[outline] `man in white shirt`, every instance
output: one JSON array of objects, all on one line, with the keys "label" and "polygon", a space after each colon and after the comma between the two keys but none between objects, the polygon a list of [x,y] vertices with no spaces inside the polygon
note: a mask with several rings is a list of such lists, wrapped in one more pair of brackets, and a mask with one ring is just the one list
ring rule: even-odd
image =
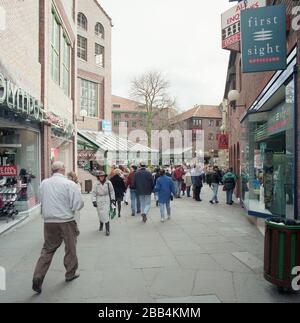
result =
[{"label": "man in white shirt", "polygon": [[65,250],[64,265],[66,269],[65,280],[69,282],[79,277],[78,268],[78,261],[76,251],[76,245],[78,233],[78,229],[75,219],[75,212],[83,208],[84,204],[78,185],[69,180],[65,176],[65,168],[63,163],[58,161],[53,163],[52,168],[53,177],[46,179],[41,183],[40,190],[40,194],[42,210],[42,214],[44,221],[44,236],[45,242],[35,269],[32,288],[35,292],[40,293],[44,278],[50,266],[53,256],[64,240],[65,246]]}]

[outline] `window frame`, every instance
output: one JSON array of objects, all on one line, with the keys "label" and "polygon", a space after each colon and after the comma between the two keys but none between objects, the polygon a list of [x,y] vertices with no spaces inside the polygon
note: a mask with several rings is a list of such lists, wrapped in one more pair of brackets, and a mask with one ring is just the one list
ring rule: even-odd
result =
[{"label": "window frame", "polygon": [[81,12],[80,11],[77,15],[77,26],[81,29],[87,31],[88,29],[88,21],[86,16]]},{"label": "window frame", "polygon": [[[95,35],[100,38],[103,39],[105,39],[105,32],[103,24],[102,24],[99,22],[97,22],[95,26]],[[100,32],[98,27],[100,27],[101,31]]]},{"label": "window frame", "polygon": [[[96,66],[103,68],[104,68],[105,64],[105,50],[104,46],[101,45],[97,43],[95,43],[95,62]],[[97,60],[98,57],[102,57],[101,62],[102,63],[98,63]],[[99,49],[103,52],[100,53],[97,53],[97,49]]]},{"label": "window frame", "polygon": [[[88,40],[87,38],[82,36],[78,34],[77,37],[77,57],[87,62],[88,60]],[[80,46],[82,45],[82,41],[84,41],[86,47]],[[83,57],[82,53],[84,53],[85,51],[85,56]]]},{"label": "window frame", "polygon": [[[86,110],[88,114],[87,116],[91,118],[98,118],[99,116],[99,84],[82,78],[80,78],[80,111],[85,110]],[[95,93],[94,97],[91,97],[91,93]],[[87,104],[82,104],[82,103],[85,99],[86,103]],[[91,103],[94,103],[93,108],[91,104]],[[91,112],[91,110],[92,109],[95,111]],[[94,88],[93,90],[92,86],[93,84]],[[83,95],[86,93],[88,95]]]}]

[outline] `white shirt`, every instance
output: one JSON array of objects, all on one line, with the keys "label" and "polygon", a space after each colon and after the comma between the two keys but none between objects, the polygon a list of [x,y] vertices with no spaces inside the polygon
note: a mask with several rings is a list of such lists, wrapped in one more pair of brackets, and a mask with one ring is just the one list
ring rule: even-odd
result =
[{"label": "white shirt", "polygon": [[61,174],[56,173],[50,178],[45,180],[41,183],[40,190],[40,196],[42,208],[42,216],[44,219],[45,223],[62,223],[67,222],[74,221],[75,212],[83,208],[84,204],[81,194],[80,190],[77,184],[69,180]]}]

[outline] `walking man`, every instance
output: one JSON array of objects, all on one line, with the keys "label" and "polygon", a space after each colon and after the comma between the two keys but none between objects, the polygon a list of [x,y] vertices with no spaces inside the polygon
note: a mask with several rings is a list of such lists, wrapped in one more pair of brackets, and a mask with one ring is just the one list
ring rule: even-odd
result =
[{"label": "walking man", "polygon": [[237,178],[233,171],[233,168],[229,168],[223,178],[224,187],[226,192],[226,204],[231,205],[233,204],[233,200],[232,198],[234,189],[235,189]]},{"label": "walking man", "polygon": [[139,198],[136,192],[136,189],[134,185],[134,177],[137,171],[137,166],[133,165],[131,167],[131,171],[127,179],[127,181],[126,186],[129,187],[130,191],[131,205],[132,214],[130,215],[135,216],[135,214],[139,214],[141,213],[140,208],[140,203]]},{"label": "walking man", "polygon": [[69,282],[79,277],[78,268],[78,261],[76,251],[76,247],[78,231],[75,219],[75,212],[83,208],[84,204],[78,185],[65,177],[65,166],[61,161],[53,162],[52,169],[53,176],[43,181],[40,187],[40,194],[42,210],[42,214],[44,221],[44,236],[45,242],[34,272],[32,289],[37,293],[41,293],[43,281],[50,266],[53,257],[57,249],[61,246],[63,241],[65,244],[65,250],[64,265],[66,269],[65,280]]},{"label": "walking man", "polygon": [[211,188],[213,192],[213,195],[210,201],[211,204],[214,204],[214,200],[217,205],[219,203],[218,198],[218,192],[219,184],[223,183],[222,182],[222,179],[220,175],[218,166],[214,166],[212,171],[209,172],[206,177],[206,181]]},{"label": "walking man", "polygon": [[143,221],[146,222],[147,220],[147,216],[150,210],[151,206],[151,195],[153,191],[154,187],[154,183],[152,174],[146,168],[146,164],[145,162],[141,162],[139,171],[136,172],[134,176],[134,187],[136,188],[136,192],[139,198],[140,202],[141,209]]}]

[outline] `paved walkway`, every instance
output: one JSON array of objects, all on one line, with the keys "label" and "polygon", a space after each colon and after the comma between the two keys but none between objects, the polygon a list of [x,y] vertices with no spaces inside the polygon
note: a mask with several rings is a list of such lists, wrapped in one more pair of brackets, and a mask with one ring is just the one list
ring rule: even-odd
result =
[{"label": "paved walkway", "polygon": [[98,221],[95,210],[91,205],[89,196],[85,196],[86,206],[82,213],[80,226],[81,234],[78,245],[81,278],[68,284],[64,282],[63,247],[57,252],[44,283],[42,295],[35,295],[31,289],[32,274],[43,243],[42,235],[43,225],[40,217],[18,227],[7,234],[0,236],[0,265],[7,269],[7,291],[0,291],[0,302],[128,302],[143,302],[147,303],[160,302],[176,303],[185,302],[300,302],[300,295],[279,295],[277,289],[264,280],[262,273],[263,255],[263,236],[243,215],[239,205],[227,206],[223,201],[218,205],[212,205],[208,203],[210,193],[207,187],[202,197],[205,201],[200,203],[187,198],[174,201],[172,205],[173,219],[164,223],[160,222],[159,210],[153,205],[149,221],[145,225],[140,218],[130,216],[130,206],[125,207],[121,218],[113,221],[111,237],[107,237],[98,231]]}]

